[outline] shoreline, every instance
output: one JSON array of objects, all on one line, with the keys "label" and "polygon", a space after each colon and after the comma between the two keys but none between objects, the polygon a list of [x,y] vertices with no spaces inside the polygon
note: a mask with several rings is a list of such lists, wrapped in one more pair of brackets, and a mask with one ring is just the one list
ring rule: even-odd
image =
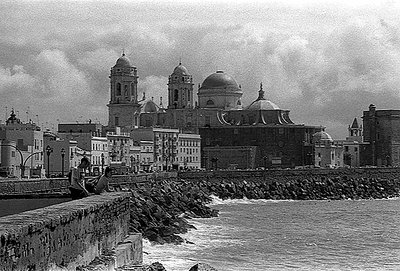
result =
[{"label": "shoreline", "polygon": [[132,186],[130,232],[139,232],[152,243],[159,244],[171,243],[180,244],[185,241],[178,234],[185,233],[191,229],[196,229],[190,223],[190,218],[194,217],[207,218],[218,216],[218,211],[212,207],[212,194],[222,200],[230,199],[269,200],[337,200],[380,199],[395,198],[400,196],[400,182],[396,179],[364,178],[350,178],[346,176],[330,178],[324,176],[317,178],[290,180],[285,183],[277,182],[266,183],[254,180],[235,180],[231,179],[203,180],[194,180],[186,181],[181,179],[154,181],[142,183],[136,183]]}]

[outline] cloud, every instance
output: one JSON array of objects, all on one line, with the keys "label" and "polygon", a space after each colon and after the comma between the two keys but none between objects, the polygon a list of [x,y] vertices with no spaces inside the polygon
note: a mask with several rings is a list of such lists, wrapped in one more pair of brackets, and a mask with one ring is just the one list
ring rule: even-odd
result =
[{"label": "cloud", "polygon": [[292,37],[277,48],[274,55],[270,57],[270,64],[275,73],[266,75],[266,81],[270,83],[273,95],[280,100],[292,106],[292,110],[299,114],[299,119],[311,120],[311,122],[319,121],[324,125],[328,123],[341,123],[345,128],[354,117],[361,116],[363,110],[367,110],[369,103],[376,103],[377,108],[391,106],[396,107],[400,101],[400,48],[396,42],[395,31],[389,31],[379,22],[372,20],[355,20],[332,34],[328,40],[320,48],[314,49],[307,39],[296,37]]},{"label": "cloud", "polygon": [[153,99],[156,104],[160,104],[160,97],[162,97],[163,105],[166,108],[168,105],[168,87],[167,89],[168,78],[163,76],[149,76],[139,81],[138,86],[138,90],[142,95],[139,94],[138,97],[140,100],[143,96],[143,92],[145,95],[146,99]]},{"label": "cloud", "polygon": [[244,4],[226,7],[223,3],[212,5],[208,3],[203,5],[146,3],[88,2],[72,3],[63,1],[56,3],[39,2],[34,4],[29,2],[21,4],[1,4],[0,15],[5,19],[0,22],[0,49],[3,53],[0,57],[0,92],[2,96],[0,106],[11,105],[24,108],[28,105],[49,120],[57,118],[66,121],[81,119],[100,119],[103,124],[107,123],[109,92],[109,71],[124,49],[131,62],[138,69],[140,94],[145,90],[147,98],[153,97],[157,105],[161,96],[166,107],[168,77],[180,60],[193,76],[195,87],[218,68],[232,75],[244,90],[243,104],[247,105],[256,98],[260,82],[263,82],[266,97],[282,108],[291,110],[291,116],[294,122],[328,126],[336,131],[331,135],[344,137],[349,123],[373,102],[379,108],[397,108],[399,103],[399,79],[400,65],[399,54],[400,36],[398,15],[396,9],[372,8],[351,8],[312,4],[313,8],[282,5],[275,1],[250,5]]},{"label": "cloud", "polygon": [[0,65],[0,94],[7,92],[12,93],[15,95],[21,95],[21,91],[28,90],[34,86],[37,82],[36,78],[26,73],[23,66],[19,65],[14,65],[13,68],[2,68]]}]

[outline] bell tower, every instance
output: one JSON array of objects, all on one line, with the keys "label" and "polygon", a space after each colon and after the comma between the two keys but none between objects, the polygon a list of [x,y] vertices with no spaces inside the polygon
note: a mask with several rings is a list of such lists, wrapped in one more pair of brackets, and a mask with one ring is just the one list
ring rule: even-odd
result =
[{"label": "bell tower", "polygon": [[348,129],[349,133],[349,139],[353,139],[361,142],[362,140],[362,125],[359,125],[357,119],[358,118],[354,118],[353,122],[351,126],[349,125]]},{"label": "bell tower", "polygon": [[121,57],[117,60],[115,65],[111,69],[109,79],[110,77],[110,100],[108,105],[109,109],[109,119],[108,126],[111,128],[118,126],[123,127],[137,125],[137,120],[134,116],[139,107],[138,100],[138,92],[137,88],[138,78],[136,67],[132,66],[128,57],[123,53]]},{"label": "bell tower", "polygon": [[174,69],[173,73],[169,76],[168,87],[168,109],[174,109],[193,108],[193,80],[191,75],[189,74],[187,69],[180,62],[178,66]]}]

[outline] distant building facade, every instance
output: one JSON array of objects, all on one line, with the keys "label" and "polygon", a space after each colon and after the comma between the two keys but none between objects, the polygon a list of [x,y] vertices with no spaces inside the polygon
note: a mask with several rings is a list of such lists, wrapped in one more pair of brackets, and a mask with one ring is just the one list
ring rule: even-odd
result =
[{"label": "distant building facade", "polygon": [[313,135],[314,153],[314,167],[332,168],[343,167],[344,163],[343,156],[344,158],[344,149],[342,141],[334,141],[329,134],[323,131],[319,131]]},{"label": "distant building facade", "polygon": [[200,135],[196,134],[178,133],[178,144],[177,148],[178,152],[176,161],[179,165],[178,168],[182,170],[201,169],[201,140]]},{"label": "distant building facade", "polygon": [[368,111],[363,111],[363,134],[364,142],[367,143],[361,150],[362,154],[361,156],[362,160],[361,163],[365,165],[384,166],[400,166],[400,110],[377,110],[375,105],[371,104]]},{"label": "distant building facade", "polygon": [[[40,177],[42,172],[44,160],[43,151],[43,132],[34,122],[23,123],[16,115],[13,109],[5,124],[0,124],[0,138],[3,142],[2,145],[9,145],[13,146],[15,141],[15,147],[11,147],[13,150],[9,153],[12,155],[16,154],[16,163],[14,167],[10,164],[4,166],[9,175],[11,170],[13,175],[23,177],[38,176]],[[4,161],[11,161],[15,159],[6,158],[6,154],[3,154]],[[10,146],[3,146],[5,151],[8,152]],[[0,167],[4,167],[1,164]]]}]

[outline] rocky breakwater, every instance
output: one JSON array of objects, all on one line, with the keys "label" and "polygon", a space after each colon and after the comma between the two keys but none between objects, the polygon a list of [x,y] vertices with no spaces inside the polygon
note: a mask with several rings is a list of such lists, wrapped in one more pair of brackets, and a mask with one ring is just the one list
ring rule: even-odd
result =
[{"label": "rocky breakwater", "polygon": [[327,177],[325,176],[317,177],[313,177],[292,179],[266,182],[247,180],[236,180],[220,178],[206,181],[209,193],[213,194],[222,199],[240,199],[245,197],[249,199],[264,199],[281,200],[285,199],[296,200],[321,200],[360,199],[378,199],[396,197],[400,196],[400,180],[394,178],[388,179],[359,177],[361,178],[354,178],[346,176]]},{"label": "rocky breakwater", "polygon": [[185,233],[192,228],[187,219],[193,217],[212,217],[218,215],[218,211],[206,206],[212,201],[211,194],[223,199],[240,199],[245,198],[249,199],[294,200],[330,200],[353,199],[380,199],[400,196],[400,181],[395,178],[388,178],[336,176],[332,177],[322,176],[306,176],[303,178],[299,177],[294,179],[290,178],[285,181],[262,181],[258,179],[220,178],[191,180],[189,181],[181,180],[153,181],[131,184],[132,195],[131,200],[130,231],[139,232],[146,238],[152,242],[161,244],[166,243],[181,243],[185,241],[178,234]]},{"label": "rocky breakwater", "polygon": [[205,205],[211,201],[208,190],[201,186],[201,183],[198,184],[181,181],[153,181],[151,182],[135,183],[132,187],[130,227],[130,231],[142,233],[144,237],[152,242],[161,244],[166,243],[174,243],[178,244],[185,241],[178,234],[186,232],[193,227],[187,222],[187,218],[196,217],[202,217],[204,218],[218,216],[218,211],[212,209]]}]

